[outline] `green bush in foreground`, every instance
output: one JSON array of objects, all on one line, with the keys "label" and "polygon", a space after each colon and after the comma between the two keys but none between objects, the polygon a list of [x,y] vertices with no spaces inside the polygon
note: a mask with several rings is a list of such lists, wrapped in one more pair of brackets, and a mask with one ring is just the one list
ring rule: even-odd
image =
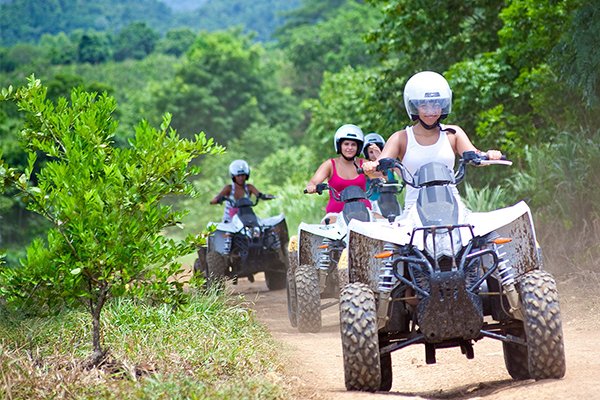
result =
[{"label": "green bush in foreground", "polygon": [[192,296],[190,302],[175,312],[169,305],[151,306],[124,299],[114,300],[106,305],[101,321],[106,333],[105,341],[112,351],[102,367],[90,369],[81,368],[80,358],[90,352],[89,334],[82,327],[89,327],[89,315],[82,311],[70,311],[46,318],[28,318],[4,312],[0,319],[0,398],[27,399],[65,398],[84,399],[282,399],[286,397],[275,343],[263,326],[257,323],[251,311],[213,293]]},{"label": "green bush in foreground", "polygon": [[175,130],[169,128],[170,117],[166,115],[159,130],[143,121],[139,124],[127,147],[120,148],[113,145],[117,121],[112,117],[117,105],[112,97],[74,89],[69,100],[60,97],[56,104],[46,98],[46,88],[32,76],[26,87],[1,89],[0,100],[14,102],[27,119],[21,136],[29,161],[24,171],[4,167],[0,171],[0,179],[11,181],[29,210],[44,217],[51,225],[46,241],[36,240],[27,250],[27,257],[20,268],[0,269],[0,293],[9,305],[25,310],[54,312],[62,306],[80,303],[86,306],[92,318],[90,336],[93,346],[89,364],[93,366],[102,361],[107,350],[102,341],[101,313],[106,302],[111,298],[152,296],[155,300],[175,304],[185,302],[181,283],[170,278],[178,273],[180,266],[175,259],[194,251],[196,236],[178,242],[161,234],[165,228],[178,224],[187,212],[175,210],[163,201],[167,196],[192,196],[196,193],[189,178],[200,171],[190,163],[201,155],[218,153],[222,150],[202,133],[195,135],[193,140],[181,139]]}]

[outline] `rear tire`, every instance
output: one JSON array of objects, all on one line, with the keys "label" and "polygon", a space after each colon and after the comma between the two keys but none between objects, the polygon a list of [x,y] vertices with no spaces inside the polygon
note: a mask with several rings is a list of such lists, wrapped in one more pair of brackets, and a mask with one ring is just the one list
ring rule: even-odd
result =
[{"label": "rear tire", "polygon": [[295,280],[297,303],[297,327],[300,332],[310,332],[314,333],[320,331],[322,325],[321,312],[321,303],[318,272],[314,267],[307,265],[301,265],[296,269],[295,276]]},{"label": "rear tire", "polygon": [[[360,283],[351,283],[343,288],[340,297],[340,325],[343,355],[345,382],[346,390],[355,390],[375,392],[383,386],[387,386],[389,382],[383,382],[379,349],[376,303],[374,295],[367,285]],[[383,362],[387,363],[385,355]],[[389,384],[391,388],[391,379]]]},{"label": "rear tire", "polygon": [[540,270],[534,270],[525,274],[519,281],[518,286],[522,304],[522,311],[524,315],[524,330],[527,343],[528,364],[530,377],[537,380],[544,379],[558,379],[563,377],[566,371],[561,315],[555,281],[551,274]]}]

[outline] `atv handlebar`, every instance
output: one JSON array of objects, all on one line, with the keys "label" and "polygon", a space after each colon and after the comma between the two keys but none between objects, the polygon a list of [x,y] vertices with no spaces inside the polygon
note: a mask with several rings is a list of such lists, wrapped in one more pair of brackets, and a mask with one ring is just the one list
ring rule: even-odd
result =
[{"label": "atv handlebar", "polygon": [[[252,203],[252,207],[256,206],[259,202],[261,200],[271,200],[276,198],[276,196],[268,194],[259,193],[256,197],[254,201]],[[241,199],[233,200],[229,199],[231,198],[225,196],[221,196],[217,201],[218,204],[223,204],[221,203],[225,202],[229,203],[231,206],[235,207],[236,206],[236,202]]]},{"label": "atv handlebar", "polygon": [[[334,189],[329,187],[327,183],[321,183],[316,185],[316,193],[320,195],[326,190],[336,190]],[[303,191],[304,194],[308,194],[308,192],[305,188]]]},{"label": "atv handlebar", "polygon": [[[512,165],[512,161],[506,159],[504,154],[500,160],[490,160],[487,155],[473,151],[465,151],[459,161],[459,166],[457,171],[454,175],[455,180],[451,183],[458,184],[464,179],[467,165],[476,166],[499,165]],[[415,182],[415,178],[406,168],[401,162],[393,158],[384,158],[379,160],[379,163],[376,170],[382,172],[393,168],[397,168],[400,170],[402,179],[405,184],[418,189],[420,186]]]}]

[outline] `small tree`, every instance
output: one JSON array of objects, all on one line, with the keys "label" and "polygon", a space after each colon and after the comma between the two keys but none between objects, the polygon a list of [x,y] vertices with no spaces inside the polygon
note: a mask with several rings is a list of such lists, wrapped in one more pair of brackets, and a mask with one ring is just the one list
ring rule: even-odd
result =
[{"label": "small tree", "polygon": [[[176,225],[184,214],[161,201],[168,195],[191,195],[195,192],[188,178],[199,171],[189,163],[202,154],[223,151],[202,133],[193,140],[181,140],[175,131],[169,128],[170,116],[166,115],[159,131],[142,121],[138,126],[128,148],[116,148],[111,143],[117,123],[112,117],[115,107],[114,98],[73,89],[69,103],[65,98],[59,99],[56,105],[46,99],[46,89],[32,76],[27,86],[17,90],[3,89],[0,100],[13,100],[27,116],[26,128],[21,132],[29,157],[29,166],[21,173],[0,163],[0,179],[12,181],[29,209],[45,217],[52,225],[46,241],[37,240],[29,247],[22,268],[0,270],[0,290],[9,303],[18,304],[23,301],[37,301],[36,305],[56,307],[57,303],[83,303],[91,315],[93,352],[88,364],[95,365],[106,355],[101,336],[100,317],[103,306],[109,298],[125,295],[140,296],[149,294],[162,301],[181,302],[183,298],[181,283],[167,279],[178,272],[181,266],[172,260],[193,250],[193,236],[177,242],[160,234],[166,227]],[[43,153],[49,158],[43,166],[36,165],[37,153]]]}]

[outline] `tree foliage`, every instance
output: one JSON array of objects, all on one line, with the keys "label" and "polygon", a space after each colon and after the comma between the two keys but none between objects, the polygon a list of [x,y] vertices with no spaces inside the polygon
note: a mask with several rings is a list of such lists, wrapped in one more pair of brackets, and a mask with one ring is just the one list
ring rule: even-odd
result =
[{"label": "tree foliage", "polygon": [[115,60],[120,61],[127,58],[142,59],[153,52],[159,39],[159,34],[148,26],[143,22],[135,22],[123,28],[117,35],[115,40],[116,44],[115,52],[114,56]]},{"label": "tree foliage", "polygon": [[[2,176],[12,181],[30,210],[44,217],[51,225],[46,241],[36,240],[29,248],[22,268],[0,270],[0,290],[9,304],[22,306],[34,304],[36,310],[81,302],[86,306],[92,318],[93,365],[105,355],[101,338],[100,313],[108,298],[126,295],[148,296],[175,304],[183,300],[181,283],[167,280],[181,268],[173,259],[193,251],[193,237],[177,242],[162,235],[163,229],[178,223],[185,213],[161,202],[166,196],[191,195],[195,192],[188,178],[199,171],[188,166],[197,156],[220,151],[202,134],[195,135],[194,140],[183,140],[169,127],[169,116],[165,118],[159,131],[145,122],[140,123],[128,148],[115,148],[112,141],[117,122],[112,117],[116,102],[108,96],[74,90],[69,101],[62,97],[55,105],[46,99],[46,89],[32,77],[28,85],[17,90],[3,89],[2,100],[15,102],[27,116],[27,123],[22,134],[28,156],[28,166],[22,171],[1,167]],[[36,173],[37,154],[46,154],[50,159]]]},{"label": "tree foliage", "polygon": [[377,17],[379,13],[377,9],[352,1],[342,2],[336,13],[329,11],[330,17],[316,22],[309,19],[303,24],[296,23],[293,29],[288,30],[279,36],[280,40],[279,46],[284,49],[287,56],[295,68],[297,75],[294,87],[296,93],[303,97],[316,97],[325,72],[337,72],[348,66],[357,67],[374,65],[375,58],[368,54],[368,48],[364,39],[368,32],[376,26]]},{"label": "tree foliage", "polygon": [[293,100],[288,92],[276,85],[275,78],[269,66],[264,63],[264,49],[260,44],[252,43],[251,38],[237,30],[200,34],[188,53],[186,59],[178,70],[174,79],[154,87],[154,107],[161,112],[169,111],[173,113],[173,125],[184,135],[200,129],[221,143],[226,143],[230,139],[237,137],[254,123],[276,126],[282,124],[289,128],[298,118],[288,106]]}]

